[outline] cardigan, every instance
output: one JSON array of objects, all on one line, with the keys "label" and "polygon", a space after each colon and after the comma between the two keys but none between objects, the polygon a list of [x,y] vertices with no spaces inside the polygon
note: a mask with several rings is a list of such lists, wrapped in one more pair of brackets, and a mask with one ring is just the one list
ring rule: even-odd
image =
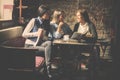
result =
[{"label": "cardigan", "polygon": [[[50,29],[51,31],[50,26],[48,22],[49,21],[42,21],[41,18],[37,17],[38,18],[32,18],[27,25],[23,32],[22,36],[25,38],[26,38],[25,44],[29,44],[33,45],[37,39],[38,35],[37,34],[38,29],[41,28],[46,31],[46,35],[44,36],[48,36],[49,33],[51,33]],[[45,41],[45,39],[42,40]],[[46,23],[45,24],[45,22],[46,22]],[[46,38],[46,40],[47,40],[47,39]]]}]

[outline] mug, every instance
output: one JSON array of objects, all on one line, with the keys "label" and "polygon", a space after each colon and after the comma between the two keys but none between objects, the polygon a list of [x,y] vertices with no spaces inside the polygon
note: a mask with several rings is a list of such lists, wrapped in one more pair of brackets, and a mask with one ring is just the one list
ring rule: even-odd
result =
[{"label": "mug", "polygon": [[64,35],[63,40],[69,40],[69,35]]}]

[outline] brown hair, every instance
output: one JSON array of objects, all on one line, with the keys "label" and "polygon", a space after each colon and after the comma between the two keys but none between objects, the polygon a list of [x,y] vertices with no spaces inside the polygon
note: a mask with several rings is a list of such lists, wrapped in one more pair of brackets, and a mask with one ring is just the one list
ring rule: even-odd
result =
[{"label": "brown hair", "polygon": [[79,9],[78,8],[77,13],[79,12],[86,22],[90,23],[91,22],[89,18],[88,12],[84,9]]},{"label": "brown hair", "polygon": [[43,16],[46,12],[50,12],[50,8],[49,10],[48,6],[44,5],[40,5],[38,9],[38,16],[41,16],[39,17]]}]

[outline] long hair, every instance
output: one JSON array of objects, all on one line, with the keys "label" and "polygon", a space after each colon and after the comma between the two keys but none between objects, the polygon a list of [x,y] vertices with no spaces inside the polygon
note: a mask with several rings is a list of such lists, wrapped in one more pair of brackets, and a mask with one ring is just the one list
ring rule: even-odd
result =
[{"label": "long hair", "polygon": [[86,22],[90,23],[91,22],[89,18],[88,12],[84,9],[78,9],[77,12],[79,12]]},{"label": "long hair", "polygon": [[52,17],[52,21],[57,23],[58,21],[59,15],[60,17],[61,11],[59,10],[54,10]]},{"label": "long hair", "polygon": [[52,17],[52,21],[56,23],[60,21],[59,20],[60,15],[63,15],[61,16],[65,17],[65,12],[62,10],[54,10]]}]

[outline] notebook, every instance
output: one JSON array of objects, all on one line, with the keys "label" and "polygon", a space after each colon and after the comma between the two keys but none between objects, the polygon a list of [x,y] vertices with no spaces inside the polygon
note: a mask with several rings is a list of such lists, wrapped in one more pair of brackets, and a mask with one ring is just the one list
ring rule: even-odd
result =
[{"label": "notebook", "polygon": [[74,32],[71,37],[71,39],[80,40],[83,36],[83,34],[76,32]]}]

